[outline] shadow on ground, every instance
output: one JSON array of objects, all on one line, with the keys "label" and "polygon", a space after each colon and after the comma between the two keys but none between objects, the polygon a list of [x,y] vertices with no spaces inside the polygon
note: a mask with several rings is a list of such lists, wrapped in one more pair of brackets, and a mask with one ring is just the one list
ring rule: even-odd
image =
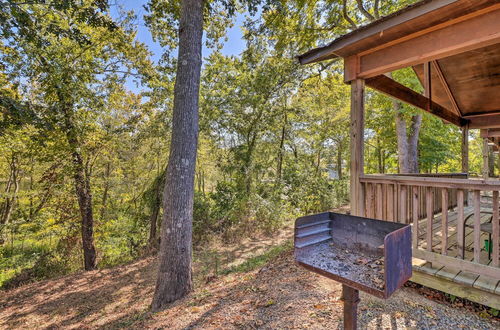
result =
[{"label": "shadow on ground", "polygon": [[[288,249],[263,267],[244,273],[233,273],[213,279],[208,283],[198,283],[197,288],[191,295],[167,307],[164,311],[154,314],[149,311],[149,305],[153,294],[156,263],[154,258],[147,258],[131,264],[111,269],[78,274],[58,279],[31,284],[14,290],[0,293],[0,328],[126,328],[211,329],[261,329],[289,328],[336,329],[342,326],[342,304],[340,300],[341,284],[308,272],[294,264],[292,252]],[[359,306],[359,320],[361,328],[377,329],[424,328],[428,329],[459,328],[472,328],[491,329],[498,328],[500,324],[492,319],[482,319],[465,309],[453,308],[428,300],[410,288],[404,288],[389,300],[385,301],[362,294],[362,300]]]}]

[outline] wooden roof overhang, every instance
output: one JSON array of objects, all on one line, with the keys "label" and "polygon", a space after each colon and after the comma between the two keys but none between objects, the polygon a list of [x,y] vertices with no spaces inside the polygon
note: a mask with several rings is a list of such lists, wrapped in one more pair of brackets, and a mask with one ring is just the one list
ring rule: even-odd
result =
[{"label": "wooden roof overhang", "polygon": [[[471,128],[500,128],[500,0],[423,0],[413,5],[380,19],[338,38],[326,46],[315,48],[297,57],[302,65],[337,58],[344,58],[344,76],[346,83],[358,79],[364,79],[368,86],[433,114],[450,123]],[[395,81],[383,74],[406,67],[412,67],[426,90],[425,96]]]}]

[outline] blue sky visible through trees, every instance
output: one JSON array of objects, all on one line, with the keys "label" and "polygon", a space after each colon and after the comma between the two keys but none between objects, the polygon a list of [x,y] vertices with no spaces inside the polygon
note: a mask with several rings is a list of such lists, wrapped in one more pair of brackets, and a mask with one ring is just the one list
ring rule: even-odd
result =
[{"label": "blue sky visible through trees", "polygon": [[[117,18],[120,7],[127,11],[133,10],[137,17],[137,27],[138,31],[137,35],[137,39],[147,45],[152,54],[152,58],[156,63],[163,53],[161,46],[157,43],[153,41],[150,31],[145,25],[143,17],[147,13],[144,7],[148,0],[117,0],[114,5],[111,6],[111,15]],[[241,29],[244,19],[244,15],[238,14],[236,18],[234,26],[227,30],[228,41],[224,43],[222,50],[223,55],[238,55],[245,49],[245,42],[242,37],[243,35]],[[134,92],[139,92],[140,88],[131,80],[127,83],[127,87]],[[203,57],[206,57],[210,54],[211,50],[203,46]]]}]

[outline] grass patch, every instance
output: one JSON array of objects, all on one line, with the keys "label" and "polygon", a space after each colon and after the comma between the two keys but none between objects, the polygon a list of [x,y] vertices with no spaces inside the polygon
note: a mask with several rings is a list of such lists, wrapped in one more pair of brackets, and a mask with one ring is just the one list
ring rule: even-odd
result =
[{"label": "grass patch", "polygon": [[288,240],[283,243],[279,245],[270,248],[262,254],[248,259],[242,263],[224,270],[221,273],[225,275],[232,273],[242,273],[251,271],[264,265],[276,257],[284,252],[292,249],[293,245],[292,240]]}]

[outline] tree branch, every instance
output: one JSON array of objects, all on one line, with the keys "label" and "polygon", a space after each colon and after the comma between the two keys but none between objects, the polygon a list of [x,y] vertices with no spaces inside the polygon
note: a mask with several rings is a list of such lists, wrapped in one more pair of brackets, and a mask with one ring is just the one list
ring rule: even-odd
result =
[{"label": "tree branch", "polygon": [[380,0],[375,0],[374,3],[374,15],[376,19],[379,19],[380,17],[379,10]]},{"label": "tree branch", "polygon": [[357,27],[356,23],[350,18],[347,12],[347,0],[343,0],[343,16],[348,23],[349,21],[349,23],[353,29],[356,29]]},{"label": "tree branch", "polygon": [[358,7],[361,12],[365,17],[371,21],[375,20],[374,16],[371,14],[364,8],[362,0],[356,0],[357,4]]}]

